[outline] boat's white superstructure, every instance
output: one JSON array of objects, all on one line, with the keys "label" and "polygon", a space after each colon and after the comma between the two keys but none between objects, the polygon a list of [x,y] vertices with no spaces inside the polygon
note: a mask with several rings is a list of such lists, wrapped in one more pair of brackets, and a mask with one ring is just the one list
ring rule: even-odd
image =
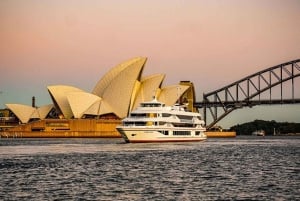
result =
[{"label": "boat's white superstructure", "polygon": [[186,111],[184,107],[178,104],[171,106],[167,106],[155,99],[149,102],[143,102],[136,110],[132,111],[128,117],[122,120],[122,125],[117,126],[117,130],[119,131],[126,142],[136,143],[137,142],[176,142],[197,141],[201,141],[206,139],[205,131],[204,122],[201,118],[201,115],[198,113]]}]

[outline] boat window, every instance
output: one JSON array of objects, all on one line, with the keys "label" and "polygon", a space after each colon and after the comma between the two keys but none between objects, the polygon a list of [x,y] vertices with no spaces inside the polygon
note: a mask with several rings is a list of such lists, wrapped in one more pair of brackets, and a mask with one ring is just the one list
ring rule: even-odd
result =
[{"label": "boat window", "polygon": [[161,131],[157,131],[165,135],[169,135],[169,131],[165,130]]},{"label": "boat window", "polygon": [[167,124],[166,123],[166,122],[161,121],[159,122],[158,122],[160,126],[163,125]]},{"label": "boat window", "polygon": [[186,136],[191,135],[191,132],[189,131],[173,131],[173,135],[179,136],[180,135]]},{"label": "boat window", "polygon": [[141,117],[145,117],[148,115],[145,113],[131,113],[130,117],[137,118]]},{"label": "boat window", "polygon": [[144,126],[147,124],[144,122],[124,122],[124,125],[127,126]]},{"label": "boat window", "polygon": [[172,114],[166,113],[162,113],[162,117],[170,117],[171,115]]},{"label": "boat window", "polygon": [[177,114],[178,118],[182,119],[191,120],[193,119],[193,116],[182,115],[178,115]]},{"label": "boat window", "polygon": [[142,107],[160,107],[163,105],[160,103],[142,103],[142,105],[141,103]]},{"label": "boat window", "polygon": [[172,123],[174,127],[195,127],[198,125],[196,124],[182,123]]}]

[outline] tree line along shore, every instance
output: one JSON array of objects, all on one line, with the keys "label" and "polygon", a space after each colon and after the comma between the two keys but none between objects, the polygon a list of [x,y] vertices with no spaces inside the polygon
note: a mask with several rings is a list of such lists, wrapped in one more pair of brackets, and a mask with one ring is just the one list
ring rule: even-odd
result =
[{"label": "tree line along shore", "polygon": [[272,121],[258,120],[254,120],[254,121],[236,125],[231,127],[229,130],[231,131],[235,131],[237,136],[238,135],[254,135],[257,131],[261,131],[265,133],[265,135],[299,135],[300,137],[300,123],[281,122],[277,122],[273,120]]}]

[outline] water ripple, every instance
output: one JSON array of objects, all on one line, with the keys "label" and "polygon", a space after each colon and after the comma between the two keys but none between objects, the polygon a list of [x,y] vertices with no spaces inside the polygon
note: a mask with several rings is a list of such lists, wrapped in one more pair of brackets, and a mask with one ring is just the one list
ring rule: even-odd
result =
[{"label": "water ripple", "polygon": [[286,138],[282,139],[274,138],[238,138],[236,139],[220,139],[208,140],[203,143],[194,143],[182,144],[178,143],[162,144],[125,144],[119,139],[93,139],[61,140],[61,139],[41,141],[19,140],[15,141],[1,140],[0,153],[1,190],[0,195],[0,200],[300,200],[300,177],[299,172],[300,138]]}]

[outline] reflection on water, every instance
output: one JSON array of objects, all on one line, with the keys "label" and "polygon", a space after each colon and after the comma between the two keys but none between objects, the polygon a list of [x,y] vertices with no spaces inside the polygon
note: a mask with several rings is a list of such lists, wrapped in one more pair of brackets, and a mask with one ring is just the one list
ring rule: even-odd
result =
[{"label": "reflection on water", "polygon": [[0,159],[1,183],[0,200],[130,200],[222,200],[226,199],[241,200],[249,199],[256,200],[300,200],[300,178],[299,171],[300,137],[241,137],[232,139],[209,139],[205,142],[195,143],[173,143],[161,144],[157,143],[143,144],[127,144],[121,139],[0,139]]}]

